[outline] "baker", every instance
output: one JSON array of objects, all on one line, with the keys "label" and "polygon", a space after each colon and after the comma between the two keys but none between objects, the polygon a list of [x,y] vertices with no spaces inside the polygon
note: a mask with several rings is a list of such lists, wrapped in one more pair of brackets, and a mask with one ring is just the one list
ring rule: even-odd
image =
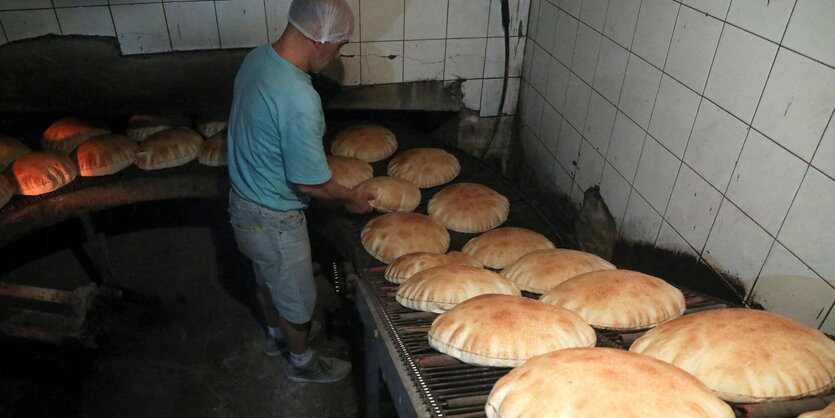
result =
[{"label": "baker", "polygon": [[325,125],[321,101],[311,82],[309,72],[318,73],[336,56],[352,34],[354,23],[352,12],[344,0],[293,0],[289,10],[287,27],[277,42],[256,48],[246,56],[235,78],[233,100],[228,129],[228,163],[232,187],[229,205],[230,220],[238,248],[252,261],[257,285],[257,298],[268,325],[265,353],[278,356],[282,343],[287,345],[285,374],[293,382],[335,382],[350,374],[350,362],[318,355],[308,346],[313,311],[316,298],[307,225],[303,211],[310,198],[342,201],[350,213],[365,213],[371,211],[368,201],[375,197],[371,193],[347,189],[332,180],[322,143]]}]

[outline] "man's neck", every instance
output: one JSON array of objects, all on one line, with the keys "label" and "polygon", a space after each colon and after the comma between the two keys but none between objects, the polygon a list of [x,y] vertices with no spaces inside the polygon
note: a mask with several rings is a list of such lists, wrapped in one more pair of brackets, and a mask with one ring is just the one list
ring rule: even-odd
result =
[{"label": "man's neck", "polygon": [[282,36],[279,40],[272,44],[272,48],[276,51],[275,52],[302,71],[306,73],[310,70],[309,58],[305,47],[284,36]]}]

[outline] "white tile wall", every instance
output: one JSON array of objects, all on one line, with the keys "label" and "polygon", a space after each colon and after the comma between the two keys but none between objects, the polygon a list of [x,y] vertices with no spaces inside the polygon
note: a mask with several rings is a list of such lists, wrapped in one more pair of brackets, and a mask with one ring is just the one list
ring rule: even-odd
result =
[{"label": "white tile wall", "polygon": [[669,52],[664,69],[666,73],[674,77],[690,88],[700,93],[703,91],[719,40],[723,24],[722,22],[701,12],[683,6],[679,13]]},{"label": "white tile wall", "polygon": [[812,162],[813,166],[830,177],[835,179],[835,122],[834,124],[831,118],[829,124],[818,149]]},{"label": "white tile wall", "polygon": [[221,46],[225,48],[241,48],[257,46],[268,42],[266,12],[263,0],[237,0],[233,1],[215,1],[217,23],[219,30]]},{"label": "white tile wall", "polygon": [[2,27],[2,21],[0,21],[0,45],[2,45],[8,42],[7,38],[6,37],[5,32]]},{"label": "white tile wall", "polygon": [[[265,0],[267,25],[269,42],[274,42],[278,40],[285,29],[288,22],[287,17],[292,0]],[[356,17],[357,9],[352,9]],[[359,30],[355,28],[355,34],[359,32]]]},{"label": "white tile wall", "polygon": [[55,12],[52,10],[44,9],[42,10],[25,10],[0,12],[0,23],[2,23],[5,34],[9,42],[17,40],[35,37],[50,34],[61,34]]},{"label": "white tile wall", "polygon": [[163,5],[159,4],[138,4],[111,6],[111,11],[120,45],[123,54],[145,54],[171,51],[171,43],[167,26],[166,27]]},{"label": "white tile wall", "polygon": [[632,54],[629,57],[619,103],[619,107],[631,118],[639,124],[642,128],[646,129],[648,125],[662,75],[661,71],[651,65],[636,55]]},{"label": "white tile wall", "polygon": [[600,184],[603,169],[605,165],[605,159],[589,142],[584,140],[581,145],[579,156],[577,162],[577,168],[575,176],[575,182],[581,190],[585,190],[590,187]]},{"label": "white tile wall", "polygon": [[690,246],[700,251],[703,247],[718,212],[722,198],[722,194],[703,179],[694,171],[686,166],[682,166],[677,178],[675,184],[666,213],[665,218]]},{"label": "white tile wall", "polygon": [[489,0],[449,0],[447,28],[447,38],[464,38],[485,37],[487,36],[490,2]]},{"label": "white tile wall", "polygon": [[388,41],[386,42],[365,42],[361,44],[360,49],[362,57],[361,64],[362,84],[379,84],[398,83],[403,81],[404,51],[404,41]]},{"label": "white tile wall", "polygon": [[589,85],[593,83],[602,35],[591,27],[581,23],[578,28],[575,48],[573,54],[571,68],[579,77]]},{"label": "white tile wall", "polygon": [[604,34],[613,41],[625,48],[631,47],[638,17],[641,5],[641,0],[618,0],[614,1],[610,1],[606,16]]},{"label": "white tile wall", "polygon": [[649,133],[679,158],[683,156],[699,105],[700,96],[679,82],[665,74],[662,78],[655,105],[649,125]]},{"label": "white tile wall", "polygon": [[634,186],[658,213],[664,213],[681,164],[680,160],[649,135],[647,136],[644,145],[635,179]]},{"label": "white tile wall", "polygon": [[[483,117],[497,116],[499,107],[503,85],[503,79],[493,78],[495,79],[483,79],[482,94],[480,106],[480,116]],[[503,107],[502,114],[507,115],[511,115],[515,113],[517,106],[518,95],[521,78],[509,78],[507,88],[505,102]],[[546,120],[543,115],[543,125]]]},{"label": "white tile wall", "polygon": [[633,189],[630,195],[626,211],[623,222],[620,228],[620,234],[634,240],[655,243],[663,220],[661,215],[638,193]]},{"label": "white tile wall", "polygon": [[405,39],[409,40],[430,39],[446,39],[447,20],[448,0],[406,0],[405,18]]},{"label": "white tile wall", "polygon": [[779,42],[783,36],[786,29],[789,18],[795,5],[795,0],[771,0],[765,1],[737,0],[733,0],[728,15],[727,21],[733,24],[756,34],[774,42]]},{"label": "white tile wall", "polygon": [[[63,35],[69,35],[113,36],[115,36],[115,30],[109,7],[104,6],[98,7],[79,7],[59,8],[55,10]],[[214,18],[213,12],[211,17]]]},{"label": "white tile wall", "polygon": [[213,1],[198,1],[194,2],[187,2],[165,3],[166,19],[173,49],[178,50],[214,49],[219,47],[219,37],[217,25],[210,24],[215,20],[215,7]]},{"label": "white tile wall", "polygon": [[[484,70],[484,78],[490,78],[503,77],[505,68],[505,44],[503,36],[502,38],[488,38]],[[509,77],[520,77],[521,75],[526,41],[526,37],[511,37],[509,40],[509,60],[510,64],[509,71]]]},{"label": "white tile wall", "polygon": [[446,46],[445,80],[451,80],[459,78],[468,79],[479,79],[483,77],[484,69],[487,38],[471,38],[469,39],[447,39]]},{"label": "white tile wall", "polygon": [[663,68],[673,33],[680,4],[670,0],[642,0],[640,11],[632,45],[632,51],[659,68]]},{"label": "white tile wall", "polygon": [[718,190],[725,191],[729,182],[749,129],[747,125],[724,110],[707,100],[702,100],[684,157],[684,162],[698,172]]},{"label": "white tile wall", "polygon": [[[528,32],[528,14],[529,10],[532,6],[530,0],[509,0],[509,21],[509,34],[512,36],[525,36]],[[488,36],[493,37],[504,37],[504,32],[501,20],[501,9],[500,2],[496,1],[490,1],[490,12],[488,32]]]},{"label": "white tile wall", "polygon": [[440,40],[432,40],[404,41],[403,61],[404,69],[404,81],[433,80],[442,80],[444,73],[445,52],[446,42],[441,38]]},{"label": "white tile wall", "polygon": [[787,47],[834,67],[835,65],[835,15],[835,5],[828,1],[823,0],[801,1],[796,4],[782,43]]},{"label": "white tile wall", "polygon": [[615,106],[605,100],[605,98],[595,91],[591,91],[591,95],[583,133],[591,145],[600,153],[605,155],[608,150],[612,130],[617,112]]},{"label": "white tile wall", "polygon": [[403,0],[360,0],[360,19],[359,23],[361,42],[404,40],[405,19],[405,6]]}]

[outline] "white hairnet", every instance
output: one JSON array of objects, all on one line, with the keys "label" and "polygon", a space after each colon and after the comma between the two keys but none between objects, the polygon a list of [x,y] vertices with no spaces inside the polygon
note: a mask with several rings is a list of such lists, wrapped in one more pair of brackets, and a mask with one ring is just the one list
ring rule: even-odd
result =
[{"label": "white hairnet", "polygon": [[345,0],[293,0],[289,12],[288,21],[305,36],[317,42],[323,43],[328,42],[341,42],[349,40],[354,28],[354,19],[352,11]]}]

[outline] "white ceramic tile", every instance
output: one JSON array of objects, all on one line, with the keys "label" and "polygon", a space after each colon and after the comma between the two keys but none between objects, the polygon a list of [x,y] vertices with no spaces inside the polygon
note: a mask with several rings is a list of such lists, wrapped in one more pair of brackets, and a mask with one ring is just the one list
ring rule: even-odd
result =
[{"label": "white ceramic tile", "polygon": [[[560,11],[557,20],[557,28],[555,34],[553,46],[553,55],[565,65],[570,67],[575,45],[576,38],[578,27],[578,21],[573,17],[564,12]],[[540,26],[540,33],[542,29]]]},{"label": "white ceramic tile", "polygon": [[[487,41],[487,49],[485,61],[484,76],[486,78],[503,77],[505,69],[505,53],[504,38],[489,38]],[[513,37],[509,39],[509,77],[520,77],[522,70],[524,50],[525,50],[526,38],[522,37]]]},{"label": "white ceramic tile", "polygon": [[664,71],[699,93],[703,92],[720,37],[723,25],[721,21],[705,14],[686,7],[682,7],[678,17]]},{"label": "white ceramic tile", "polygon": [[609,6],[609,0],[585,0],[582,5],[580,16],[580,20],[601,33],[604,31],[604,26],[607,10]]},{"label": "white ceramic tile", "polygon": [[560,8],[568,13],[575,18],[579,18],[581,10],[583,0],[557,0],[553,2],[555,2]]},{"label": "white ceramic tile", "polygon": [[553,53],[554,49],[555,36],[559,23],[558,19],[559,15],[558,9],[546,0],[542,0],[540,7],[538,17],[536,42],[548,52]]},{"label": "white ceramic tile", "polygon": [[557,146],[556,158],[559,163],[568,173],[573,179],[576,172],[577,164],[582,138],[580,133],[564,120],[562,121],[559,139]]},{"label": "white ceramic tile", "polygon": [[525,38],[529,40],[525,43],[525,50],[524,54],[523,61],[522,77],[530,82],[531,77],[533,62],[533,58],[534,54],[537,44],[530,38]]},{"label": "white ceramic tile", "polygon": [[51,0],[0,0],[0,10],[10,10],[33,9],[51,9],[53,6]]},{"label": "white ceramic tile", "polygon": [[[361,40],[361,15],[360,0],[346,0],[346,2],[349,6],[352,11],[354,18],[354,29],[352,34],[348,42],[355,43],[359,43]],[[287,1],[285,0],[278,0],[281,1]]]},{"label": "white ceramic tile", "polygon": [[139,4],[135,5],[110,6],[117,35],[122,53],[127,55],[132,54],[141,54],[170,51],[171,47],[168,31],[165,22],[165,18],[162,4]]},{"label": "white ceramic tile", "polygon": [[619,108],[639,124],[642,128],[647,129],[660,82],[662,73],[658,70],[634,54],[630,54],[624,80],[624,84],[619,101]]},{"label": "white ceramic tile", "polygon": [[467,80],[462,83],[463,102],[466,107],[473,110],[480,110],[480,102],[482,94],[483,80],[478,79],[476,80]]},{"label": "white ceramic tile", "polygon": [[625,49],[604,36],[601,43],[598,63],[593,85],[596,90],[613,103],[617,103],[620,95],[629,56],[629,52]]},{"label": "white ceramic tile", "polygon": [[537,45],[534,50],[530,80],[532,87],[534,88],[542,94],[544,94],[546,90],[550,71],[553,59],[544,49]]},{"label": "white ceramic tile", "polygon": [[831,177],[835,178],[835,121],[831,120],[812,161],[812,165],[824,173],[828,174]]},{"label": "white ceramic tile", "polygon": [[775,42],[780,42],[795,4],[795,0],[733,0],[728,15],[727,21],[768,39]]},{"label": "white ceramic tile", "polygon": [[109,3],[112,5],[128,4],[147,3],[162,3],[162,0],[109,0]]},{"label": "white ceramic tile", "polygon": [[633,190],[630,196],[620,233],[621,236],[632,241],[655,243],[662,223],[662,218],[639,193]]},{"label": "white ceramic tile", "polygon": [[551,178],[555,185],[558,192],[563,195],[568,196],[575,186],[574,187],[573,179],[572,175],[567,172],[559,163],[555,162],[553,164]]},{"label": "white ceramic tile", "polygon": [[775,236],[789,209],[792,199],[797,191],[808,165],[756,131],[751,129],[728,187],[727,197],[749,215],[771,234]]},{"label": "white ceramic tile", "polygon": [[631,50],[659,68],[663,68],[675,26],[676,18],[681,5],[671,0],[642,0],[640,12]]},{"label": "white ceramic tile", "polygon": [[725,20],[726,18],[731,0],[683,0],[682,3],[692,7],[700,11],[708,14],[721,20]]},{"label": "white ceramic tile", "polygon": [[165,3],[165,9],[167,22],[173,50],[217,49],[220,45],[217,25],[208,24],[215,19],[214,1],[198,1],[196,2],[187,2]]},{"label": "white ceramic tile", "polygon": [[441,39],[446,38],[447,24],[447,20],[448,0],[406,0],[405,13],[405,40],[433,39]]},{"label": "white ceramic tile", "polygon": [[830,312],[828,316],[820,328],[821,331],[830,336],[835,335],[835,314],[833,314],[834,309],[830,308]]},{"label": "white ceramic tile", "polygon": [[0,18],[0,45],[2,45],[8,42],[8,41],[5,35],[5,32],[2,27],[2,21]]},{"label": "white ceramic tile", "polygon": [[563,118],[552,105],[546,102],[543,107],[542,120],[540,134],[540,138],[548,151],[552,154],[556,155],[558,142]]},{"label": "white ceramic tile", "polygon": [[[481,103],[481,117],[490,117],[494,116],[498,113],[499,103],[501,99],[501,95],[503,84],[503,79],[485,79],[483,85]],[[516,109],[518,97],[520,78],[509,78],[502,114],[509,115],[514,114]]]},{"label": "white ceramic tile", "polygon": [[328,66],[322,71],[323,74],[338,82],[344,86],[355,86],[361,84],[361,64],[362,60],[360,47],[360,43],[348,43],[341,48],[340,52],[340,56],[330,62]]},{"label": "white ceramic tile", "polygon": [[645,139],[648,134],[622,113],[618,112],[615,119],[613,130],[607,154],[607,159],[627,181],[632,182],[635,176]]},{"label": "white ceramic tile", "polygon": [[362,43],[360,47],[362,59],[361,64],[362,84],[377,84],[398,83],[403,81],[403,68],[404,62],[403,57],[404,41],[388,41],[386,42],[374,42]]},{"label": "white ceramic tile", "polygon": [[602,36],[592,28],[584,24],[579,24],[577,35],[576,46],[573,54],[572,65],[572,69],[578,76],[589,84],[593,83],[594,76],[597,63],[599,50]]},{"label": "white ceramic tile", "polygon": [[665,218],[682,236],[690,245],[700,251],[704,246],[714,220],[718,212],[722,197],[721,193],[712,187],[692,170],[686,166],[682,166],[675,184],[666,213]]},{"label": "white ceramic tile", "polygon": [[404,39],[404,27],[405,5],[403,0],[362,0],[360,3],[360,18],[359,18],[361,33],[361,42],[378,41],[395,41]]},{"label": "white ceramic tile", "polygon": [[617,111],[615,107],[604,99],[601,95],[594,91],[592,91],[589,103],[588,113],[586,119],[583,134],[586,138],[597,151],[605,155],[607,151]]},{"label": "white ceramic tile", "polygon": [[702,100],[684,158],[685,162],[707,180],[718,190],[725,191],[746,137],[749,128],[743,123],[728,113],[707,100]]},{"label": "white ceramic tile", "polygon": [[540,126],[544,101],[542,96],[528,85],[522,90],[521,101],[521,107],[520,111],[522,119],[534,132],[538,133],[540,130]]},{"label": "white ceramic tile", "polygon": [[745,288],[746,292],[750,291],[774,241],[772,237],[751,219],[728,200],[724,200],[721,206],[702,255],[709,264],[740,279]]},{"label": "white ceramic tile", "polygon": [[561,112],[564,110],[566,93],[569,80],[571,76],[570,70],[556,59],[552,58],[548,74],[547,85],[545,97],[551,104],[555,106],[557,110]]},{"label": "white ceramic tile", "polygon": [[661,226],[658,237],[655,244],[658,247],[679,253],[683,253],[696,257],[699,255],[691,246],[668,222],[664,221]]},{"label": "white ceramic tile", "polygon": [[617,0],[615,1],[610,1],[606,17],[604,34],[625,48],[630,48],[631,46],[641,5],[641,0]]},{"label": "white ceramic tile", "polygon": [[[524,36],[528,34],[528,15],[531,4],[531,0],[509,0],[509,30],[508,32],[510,36]],[[501,2],[495,1],[491,1],[489,22],[488,25],[488,36],[493,37],[504,37],[504,32],[501,20]]]},{"label": "white ceramic tile", "polygon": [[[69,35],[111,36],[115,36],[115,31],[109,7],[104,6],[97,7],[81,7],[61,8],[55,9],[63,35]],[[214,18],[214,12],[212,12],[212,18]]]},{"label": "white ceramic tile", "polygon": [[239,1],[215,2],[218,28],[220,32],[220,40],[222,48],[237,48],[257,46],[268,42],[268,38],[266,22],[266,13],[263,0],[237,0]]},{"label": "white ceramic tile", "polygon": [[[266,13],[268,30],[268,38],[270,43],[277,41],[280,37],[285,29],[288,22],[288,14],[290,5],[293,0],[265,0]],[[355,23],[358,22],[357,17],[358,9],[352,9],[355,17]],[[360,38],[356,35],[359,31],[358,27],[355,27],[354,35],[352,37]]]},{"label": "white ceramic tile", "polygon": [[535,135],[527,129],[524,129],[521,140],[524,158],[527,164],[527,168],[531,171],[539,186],[546,186],[551,180],[553,160],[545,149],[543,145]]},{"label": "white ceramic tile", "polygon": [[423,40],[419,41],[404,41],[404,82],[423,80],[442,80],[444,73],[445,49],[445,40]]},{"label": "white ceramic tile", "polygon": [[548,0],[530,0],[530,5],[528,17],[528,29],[527,34],[528,38],[539,42],[538,31],[538,25],[539,13],[541,6],[541,2]]},{"label": "white ceramic tile", "polygon": [[55,13],[52,9],[45,10],[24,10],[0,12],[0,22],[2,25],[9,42],[24,39],[50,34],[60,34],[61,32]]},{"label": "white ceramic tile", "polygon": [[663,213],[667,206],[681,161],[663,147],[649,135],[645,141],[634,183],[635,188],[659,213]]},{"label": "white ceramic tile", "polygon": [[611,164],[606,163],[603,172],[600,187],[600,193],[614,218],[618,227],[622,225],[631,187],[629,183],[623,178]]},{"label": "white ceramic tile", "polygon": [[741,119],[750,123],[766,82],[772,64],[777,53],[778,46],[761,38],[727,24],[723,32],[705,90],[705,96],[714,101]]},{"label": "white ceramic tile", "polygon": [[565,110],[562,112],[565,117],[573,126],[579,130],[583,129],[591,92],[591,88],[578,77],[571,73],[566,94]]},{"label": "white ceramic tile", "polygon": [[760,303],[768,310],[790,318],[812,328],[817,328],[821,325],[835,300],[835,289],[829,284],[805,265],[796,257],[778,242],[771,251],[752,293],[752,299]]},{"label": "white ceramic tile", "polygon": [[70,7],[95,6],[104,6],[108,5],[108,0],[53,0],[52,2],[55,8]]},{"label": "white ceramic tile", "polygon": [[449,0],[449,4],[447,28],[447,38],[463,38],[486,37],[487,33],[490,4],[490,0]]},{"label": "white ceramic tile", "polygon": [[835,239],[832,234],[833,216],[835,212],[835,182],[815,169],[810,169],[806,175],[787,217],[784,225],[777,238],[781,242],[819,274],[835,286],[835,264],[832,260],[832,256],[835,252]]},{"label": "white ceramic tile", "polygon": [[576,180],[572,189],[570,197],[573,204],[577,207],[581,207],[584,199],[584,191],[577,185]]},{"label": "white ceramic tile", "polygon": [[605,159],[589,142],[584,140],[581,145],[579,156],[577,162],[577,170],[575,176],[575,182],[583,191],[594,185],[599,185],[605,163]]},{"label": "white ceramic tile", "polygon": [[679,158],[683,156],[701,99],[699,95],[665,74],[660,84],[658,95],[651,119],[648,132],[652,135]]},{"label": "white ceramic tile", "polygon": [[444,79],[449,80],[460,78],[470,79],[473,78],[480,78],[483,76],[487,38],[478,38],[476,39],[447,39],[445,73]]},{"label": "white ceramic tile", "polygon": [[821,138],[824,129],[835,106],[835,70],[790,51],[781,48],[770,76],[752,125],[808,162]]}]

